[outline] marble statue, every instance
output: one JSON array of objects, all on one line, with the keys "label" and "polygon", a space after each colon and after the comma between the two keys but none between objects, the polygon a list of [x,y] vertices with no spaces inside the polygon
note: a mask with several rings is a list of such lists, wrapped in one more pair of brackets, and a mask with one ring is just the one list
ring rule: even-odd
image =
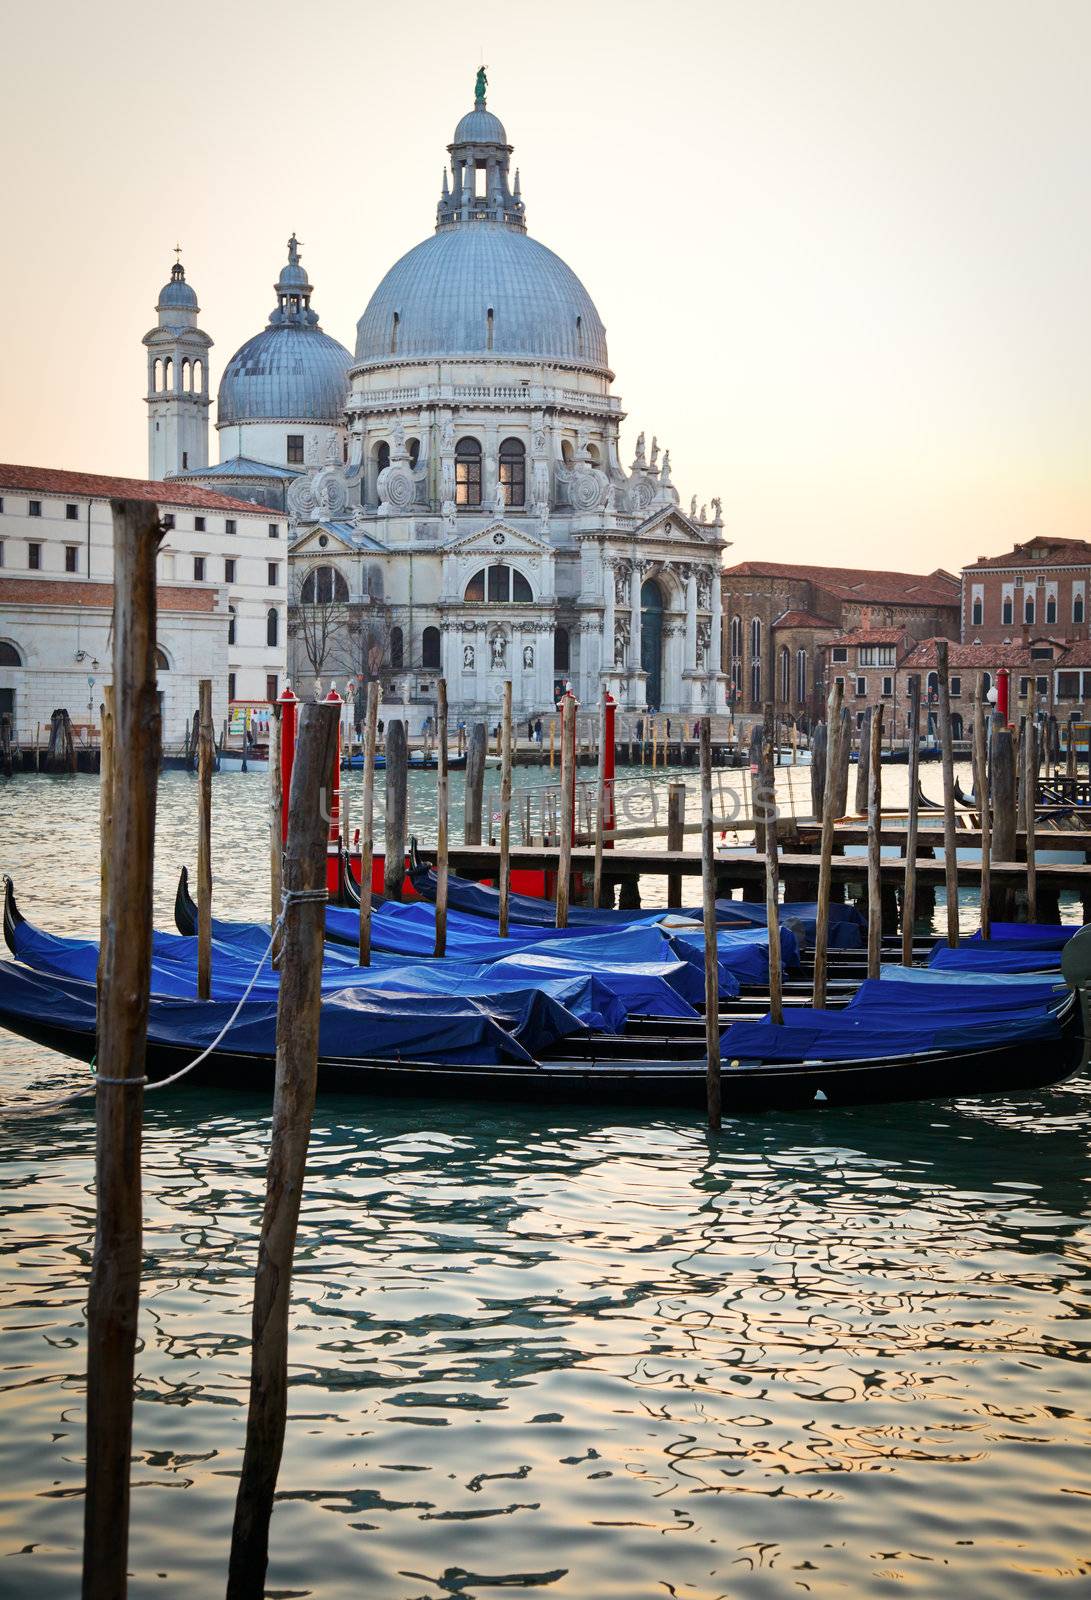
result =
[{"label": "marble statue", "polygon": [[523,647],[522,657],[523,667],[526,670],[532,670],[534,666],[534,649],[532,645],[528,644]]}]

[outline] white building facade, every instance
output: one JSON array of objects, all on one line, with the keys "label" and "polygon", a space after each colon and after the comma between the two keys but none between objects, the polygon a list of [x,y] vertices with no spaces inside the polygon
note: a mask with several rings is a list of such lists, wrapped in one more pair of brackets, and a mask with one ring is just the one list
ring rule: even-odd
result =
[{"label": "white building facade", "polygon": [[624,708],[695,713],[724,710],[726,682],[721,666],[720,574],[725,543],[720,507],[683,510],[671,477],[670,453],[640,433],[628,465],[622,464],[622,401],[614,394],[603,323],[585,287],[566,264],[527,234],[524,204],[505,129],[487,107],[482,71],[473,106],[454,130],[433,234],[392,266],[359,319],[353,355],[321,330],[294,236],[268,325],[228,362],[217,396],[221,464],[196,471],[177,456],[165,469],[243,497],[283,495],[290,522],[290,671],[297,691],[381,677],[386,699],[407,708],[413,732],[434,710],[436,677],[445,675],[453,715],[494,717],[509,677],[517,712],[529,717],[549,710],[566,683],[589,705],[608,688]]},{"label": "white building facade", "polygon": [[287,630],[287,519],[192,484],[173,484],[10,465],[0,467],[0,714],[10,714],[17,738],[29,743],[39,723],[48,726],[53,709],[64,708],[76,724],[95,723],[103,686],[110,681],[113,586],[113,536],[110,497],[134,497],[154,500],[167,527],[158,558],[158,651],[165,745],[180,745],[197,702],[199,679],[212,678],[215,722],[220,728],[231,700],[262,702],[278,694],[285,681]]}]

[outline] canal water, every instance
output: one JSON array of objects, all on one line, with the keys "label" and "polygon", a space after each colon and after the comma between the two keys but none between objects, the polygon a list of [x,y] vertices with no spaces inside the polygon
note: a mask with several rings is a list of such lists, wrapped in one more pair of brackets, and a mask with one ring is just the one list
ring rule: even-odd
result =
[{"label": "canal water", "polygon": [[[319,1101],[300,1227],[292,1327],[290,1417],[272,1537],[269,1595],[344,1600],[511,1600],[530,1591],[559,1600],[879,1595],[1023,1597],[1091,1594],[1088,1182],[1091,1088],[1083,1077],[1045,1095],[734,1120],[711,1142],[693,1117],[328,1098]],[[136,1388],[130,1595],[179,1600],[222,1594],[247,1398],[249,1312],[270,1120],[265,1100],[180,1087],[148,1098],[145,1151],[145,1262]],[[93,1112],[0,1124],[0,1597],[71,1600],[79,1588],[87,1276],[93,1237]],[[56,932],[96,932],[97,782],[21,777],[0,789],[3,868],[15,876],[24,912]],[[214,782],[214,864],[220,916],[266,914],[265,779],[225,773]],[[181,773],[161,782],[156,877],[156,921],[168,928],[176,871],[194,852],[194,783]],[[0,1095],[11,1100],[73,1084],[86,1069],[0,1033]],[[435,780],[413,777],[416,827],[425,838]]]}]

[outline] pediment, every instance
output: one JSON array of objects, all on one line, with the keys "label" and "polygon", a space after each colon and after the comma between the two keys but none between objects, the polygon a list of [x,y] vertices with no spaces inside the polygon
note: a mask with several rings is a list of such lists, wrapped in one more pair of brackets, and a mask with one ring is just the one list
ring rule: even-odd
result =
[{"label": "pediment", "polygon": [[495,556],[499,554],[549,556],[553,555],[553,546],[509,522],[501,518],[495,518],[480,529],[448,540],[442,547],[444,552],[464,556]]},{"label": "pediment", "polygon": [[690,542],[704,544],[710,543],[707,529],[676,506],[658,508],[634,529],[634,536],[640,540],[659,539],[674,542]]},{"label": "pediment", "polygon": [[362,550],[384,553],[389,549],[362,527],[350,522],[330,520],[309,525],[290,546],[291,557],[312,557],[354,554]]}]

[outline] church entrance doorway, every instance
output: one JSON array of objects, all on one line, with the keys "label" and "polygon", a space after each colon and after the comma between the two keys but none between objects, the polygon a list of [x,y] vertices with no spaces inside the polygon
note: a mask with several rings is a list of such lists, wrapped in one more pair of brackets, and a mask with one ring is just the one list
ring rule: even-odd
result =
[{"label": "church entrance doorway", "polygon": [[648,579],[642,585],[640,594],[641,614],[641,669],[646,675],[646,705],[657,710],[662,705],[663,604],[662,592],[655,579]]}]

